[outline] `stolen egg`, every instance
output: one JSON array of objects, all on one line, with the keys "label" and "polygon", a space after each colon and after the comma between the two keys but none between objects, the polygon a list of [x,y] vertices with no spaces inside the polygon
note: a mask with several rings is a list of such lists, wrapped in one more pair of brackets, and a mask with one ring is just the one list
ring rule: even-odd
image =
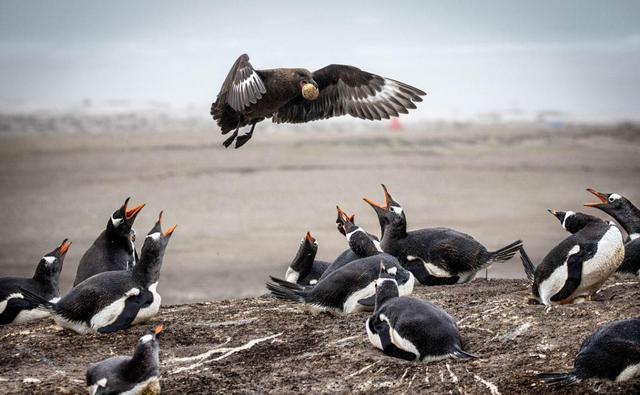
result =
[{"label": "stolen egg", "polygon": [[312,101],[317,99],[319,95],[319,90],[315,85],[308,83],[302,87],[302,94],[305,99]]}]

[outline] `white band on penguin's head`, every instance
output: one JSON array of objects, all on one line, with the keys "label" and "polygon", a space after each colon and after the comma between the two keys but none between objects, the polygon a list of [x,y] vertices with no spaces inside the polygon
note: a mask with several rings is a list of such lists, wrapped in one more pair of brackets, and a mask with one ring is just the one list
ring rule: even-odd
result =
[{"label": "white band on penguin's head", "polygon": [[159,232],[154,232],[154,233],[147,235],[146,238],[151,238],[156,241],[158,241],[160,239],[161,233]]},{"label": "white band on penguin's head", "polygon": [[397,282],[395,279],[391,278],[379,278],[376,280],[376,284],[379,288],[384,282],[389,281],[393,282],[396,286],[398,286]]},{"label": "white band on penguin's head", "polygon": [[146,343],[152,340],[154,335],[148,334],[146,335],[145,335],[140,338],[140,342],[142,343]]},{"label": "white band on penguin's head", "polygon": [[610,195],[608,199],[611,203],[612,202],[614,201],[622,198],[622,196],[618,194],[614,193]]},{"label": "white band on penguin's head", "polygon": [[396,267],[391,267],[386,270],[388,274],[393,275],[391,276],[395,276],[397,273],[398,268]]},{"label": "white band on penguin's head", "polygon": [[562,226],[566,231],[566,222],[569,217],[576,214],[572,211],[567,211],[565,214],[562,224]]},{"label": "white band on penguin's head", "polygon": [[399,215],[402,214],[403,210],[401,207],[397,206],[391,206],[390,209],[395,213]]},{"label": "white band on penguin's head", "polygon": [[55,262],[56,260],[56,258],[52,256],[46,256],[42,258],[47,262],[45,263],[51,264]]},{"label": "white band on penguin's head", "polygon": [[117,219],[112,216],[111,218],[111,222],[114,227],[115,227],[119,226],[122,223],[123,219],[119,218],[117,218]]},{"label": "white band on penguin's head", "polygon": [[358,227],[357,229],[351,232],[346,234],[347,241],[350,241],[350,239],[353,235],[354,234],[358,232],[364,232],[364,230],[362,228]]}]

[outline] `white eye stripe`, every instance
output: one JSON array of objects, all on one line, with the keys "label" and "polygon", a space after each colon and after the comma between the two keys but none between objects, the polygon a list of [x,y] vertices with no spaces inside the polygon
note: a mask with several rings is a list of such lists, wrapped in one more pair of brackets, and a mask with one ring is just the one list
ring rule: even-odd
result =
[{"label": "white eye stripe", "polygon": [[350,239],[355,233],[360,232],[364,232],[364,230],[362,228],[358,227],[357,229],[351,232],[346,235],[347,240],[350,241]]},{"label": "white eye stripe", "polygon": [[56,258],[51,256],[46,256],[42,258],[49,264],[51,264],[55,262],[56,260]]},{"label": "white eye stripe", "polygon": [[565,214],[565,216],[562,223],[562,227],[566,229],[566,222],[569,217],[576,214],[572,211],[567,211]]},{"label": "white eye stripe", "polygon": [[389,273],[391,275],[395,276],[397,272],[397,267],[392,267],[388,269],[387,268],[387,273]]},{"label": "white eye stripe", "polygon": [[159,240],[161,235],[160,232],[157,232],[150,234],[145,237],[147,238],[151,238],[156,241],[158,241]]},{"label": "white eye stripe", "polygon": [[402,214],[403,210],[401,207],[393,206],[391,206],[391,210],[397,214]]},{"label": "white eye stripe", "polygon": [[140,341],[143,343],[146,343],[152,340],[154,335],[148,334],[141,337]]},{"label": "white eye stripe", "polygon": [[622,197],[619,195],[614,193],[609,196],[609,201],[612,201],[620,199]]},{"label": "white eye stripe", "polygon": [[113,215],[111,218],[111,222],[113,226],[119,226],[119,224],[123,222],[123,219],[118,218],[118,219],[113,218]]}]

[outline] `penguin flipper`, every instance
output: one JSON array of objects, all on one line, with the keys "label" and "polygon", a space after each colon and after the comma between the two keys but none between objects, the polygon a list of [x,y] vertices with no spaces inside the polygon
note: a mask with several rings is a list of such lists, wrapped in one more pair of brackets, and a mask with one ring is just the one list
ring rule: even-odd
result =
[{"label": "penguin flipper", "polygon": [[541,373],[536,376],[543,380],[546,385],[553,386],[558,386],[560,387],[572,384],[579,381],[578,377],[572,372],[565,373]]},{"label": "penguin flipper", "polygon": [[140,309],[152,303],[154,298],[152,293],[147,290],[143,290],[140,294],[128,297],[125,302],[125,306],[122,312],[114,322],[104,327],[98,328],[96,332],[103,333],[110,333],[128,328],[136,317]]},{"label": "penguin flipper", "polygon": [[372,308],[376,307],[375,306],[375,294],[372,296],[358,300],[357,303],[365,307]]},{"label": "penguin flipper", "polygon": [[412,361],[416,360],[417,356],[413,353],[402,350],[392,343],[390,335],[390,327],[385,321],[379,321],[374,324],[375,329],[380,339],[383,350],[383,352],[387,355],[401,359]]},{"label": "penguin flipper", "polygon": [[581,282],[583,262],[594,256],[597,245],[593,244],[584,245],[579,243],[579,251],[569,256],[567,260],[567,279],[561,289],[549,299],[552,301],[557,302],[562,301],[568,298],[577,289]]},{"label": "penguin flipper", "polygon": [[13,298],[8,300],[4,311],[0,315],[0,325],[11,324],[15,319],[20,312],[24,310],[29,310],[37,307],[27,300],[20,298]]}]

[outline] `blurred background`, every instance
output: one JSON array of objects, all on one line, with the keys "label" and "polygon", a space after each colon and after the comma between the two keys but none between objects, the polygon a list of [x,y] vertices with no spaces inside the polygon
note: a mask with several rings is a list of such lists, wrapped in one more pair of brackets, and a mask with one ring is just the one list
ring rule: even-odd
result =
[{"label": "blurred background", "polygon": [[[267,274],[282,275],[307,229],[319,240],[319,259],[332,261],[347,245],[334,226],[336,204],[356,214],[357,224],[379,234],[375,214],[360,198],[382,199],[381,182],[406,209],[410,229],[444,225],[470,234],[493,250],[521,237],[531,257],[537,262],[566,235],[546,208],[601,213],[580,206],[593,198],[584,188],[620,193],[640,205],[640,23],[640,5],[633,1],[538,1],[439,2],[419,1],[228,2],[112,1],[1,1],[0,6],[0,263],[0,275],[31,275],[40,257],[68,236],[74,243],[64,264],[62,293],[70,287],[79,259],[128,195],[134,204],[148,203],[135,224],[139,235],[146,234],[163,208],[166,222],[179,224],[166,254],[159,290],[167,304],[262,294]],[[346,118],[299,125],[258,124],[253,140],[240,150],[223,150],[221,136],[208,111],[232,63],[241,53],[248,53],[255,68],[302,67],[314,70],[332,63],[350,64],[415,86],[429,93],[416,111],[395,121],[369,122]],[[518,258],[489,270],[489,277],[523,277]]]}]

